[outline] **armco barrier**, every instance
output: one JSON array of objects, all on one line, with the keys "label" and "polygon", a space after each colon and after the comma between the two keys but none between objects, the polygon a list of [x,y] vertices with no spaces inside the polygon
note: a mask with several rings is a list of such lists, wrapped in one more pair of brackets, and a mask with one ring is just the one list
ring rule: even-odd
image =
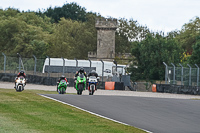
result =
[{"label": "armco barrier", "polygon": [[[27,83],[39,84],[44,85],[57,85],[57,82],[58,78],[54,77],[48,77],[50,78],[41,76],[34,75],[30,75],[26,74],[28,75],[26,76],[28,80],[27,79]],[[13,82],[14,85],[15,77],[18,75],[9,73],[3,74],[5,73],[0,73],[0,81]],[[73,83],[74,79],[67,79],[69,83],[69,85],[67,86],[72,87],[73,85]]]},{"label": "armco barrier", "polygon": [[164,93],[168,93],[183,94],[187,94],[196,95],[200,95],[200,87],[192,86],[175,85],[166,84],[156,84],[156,91],[159,92]]}]

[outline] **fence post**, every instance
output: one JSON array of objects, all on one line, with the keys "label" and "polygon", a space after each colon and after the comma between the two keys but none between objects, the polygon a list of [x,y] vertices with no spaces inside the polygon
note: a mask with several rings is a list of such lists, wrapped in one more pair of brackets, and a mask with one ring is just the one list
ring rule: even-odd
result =
[{"label": "fence post", "polygon": [[4,56],[4,73],[6,73],[6,56],[2,51],[2,55]]},{"label": "fence post", "polygon": [[48,73],[48,79],[50,76],[50,71],[49,73],[50,67],[50,57],[48,56],[46,56],[49,60]]},{"label": "fence post", "polygon": [[37,59],[35,55],[33,55],[35,61],[34,68],[34,76],[36,73],[36,71]]},{"label": "fence post", "polygon": [[21,70],[21,56],[18,52],[17,54],[19,57],[19,73]]},{"label": "fence post", "polygon": [[[74,58],[76,61],[76,71],[77,71],[78,64],[78,60],[75,58]],[[76,73],[77,72],[75,72],[75,73]]]},{"label": "fence post", "polygon": [[179,64],[181,67],[181,85],[183,85],[183,67],[179,62]]},{"label": "fence post", "polygon": [[90,68],[89,72],[91,72],[91,63],[92,63],[90,59],[88,59],[90,63]]},{"label": "fence post", "polygon": [[65,60],[62,56],[61,58],[63,59],[63,76],[65,72]]},{"label": "fence post", "polygon": [[101,58],[102,66],[102,85],[103,87],[103,82],[104,70],[104,63],[102,59]]},{"label": "fence post", "polygon": [[188,65],[190,69],[189,74],[189,86],[191,86],[191,67],[188,63],[187,65]]},{"label": "fence post", "polygon": [[172,62],[171,64],[172,64],[174,68],[173,73],[173,84],[175,84],[175,66]]},{"label": "fence post", "polygon": [[197,87],[198,89],[199,79],[199,68],[197,64],[194,65],[197,67]]},{"label": "fence post", "polygon": [[117,73],[117,63],[114,59],[113,63],[116,65],[116,75]]},{"label": "fence post", "polygon": [[166,63],[164,61],[163,63],[165,66],[165,84],[167,84],[168,71],[168,67]]}]

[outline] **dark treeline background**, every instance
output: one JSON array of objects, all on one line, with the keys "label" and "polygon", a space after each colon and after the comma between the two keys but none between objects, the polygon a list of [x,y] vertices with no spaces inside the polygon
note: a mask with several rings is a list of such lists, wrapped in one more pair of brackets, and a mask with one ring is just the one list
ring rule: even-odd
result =
[{"label": "dark treeline background", "polygon": [[[87,59],[88,51],[96,51],[97,33],[95,26],[95,18],[105,18],[99,14],[85,11],[87,10],[76,3],[67,3],[60,7],[50,7],[42,11],[35,12],[31,11],[19,11],[18,9],[8,8],[4,10],[0,9],[0,52],[4,53],[8,56],[17,56],[16,53],[20,53],[24,57],[32,57],[33,54],[38,58],[45,58],[47,54],[50,57],[62,57],[70,59]],[[132,80],[164,80],[164,67],[163,62],[169,64],[173,63],[177,66],[179,62],[184,66],[189,63],[192,66],[197,63],[200,67],[200,21],[199,17],[195,17],[183,25],[181,31],[172,31],[168,33],[161,32],[152,32],[145,26],[140,25],[136,20],[123,18],[118,19],[119,26],[116,32],[116,53],[131,53],[132,57],[127,60],[116,56],[117,62],[121,63],[125,62],[130,65],[128,70],[131,74]]]}]

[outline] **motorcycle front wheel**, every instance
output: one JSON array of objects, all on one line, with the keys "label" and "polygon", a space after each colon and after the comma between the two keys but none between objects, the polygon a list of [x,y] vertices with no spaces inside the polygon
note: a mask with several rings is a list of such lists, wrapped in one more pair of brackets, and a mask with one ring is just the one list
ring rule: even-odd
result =
[{"label": "motorcycle front wheel", "polygon": [[83,91],[84,84],[78,84],[78,88],[77,93],[78,95],[82,95],[82,91]]}]

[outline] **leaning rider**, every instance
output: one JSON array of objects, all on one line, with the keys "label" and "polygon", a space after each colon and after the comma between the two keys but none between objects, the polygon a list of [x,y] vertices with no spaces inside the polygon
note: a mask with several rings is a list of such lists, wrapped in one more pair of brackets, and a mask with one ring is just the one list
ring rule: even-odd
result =
[{"label": "leaning rider", "polygon": [[57,84],[57,92],[58,90],[58,86],[61,80],[65,80],[67,84],[67,82],[68,82],[64,75],[63,75],[58,79]]}]

